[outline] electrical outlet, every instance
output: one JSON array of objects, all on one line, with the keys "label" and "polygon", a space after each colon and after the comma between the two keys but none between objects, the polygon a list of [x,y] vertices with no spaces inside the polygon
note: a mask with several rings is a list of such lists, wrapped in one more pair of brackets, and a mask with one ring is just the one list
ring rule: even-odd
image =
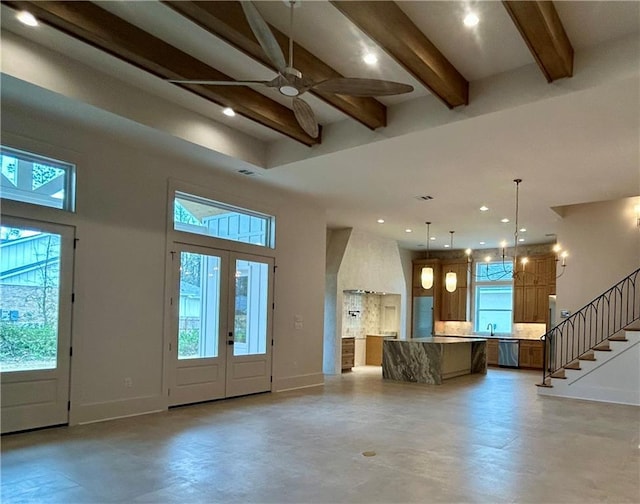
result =
[{"label": "electrical outlet", "polygon": [[125,388],[131,388],[133,384],[132,379],[133,378],[127,377],[125,378],[124,379],[124,384]]}]

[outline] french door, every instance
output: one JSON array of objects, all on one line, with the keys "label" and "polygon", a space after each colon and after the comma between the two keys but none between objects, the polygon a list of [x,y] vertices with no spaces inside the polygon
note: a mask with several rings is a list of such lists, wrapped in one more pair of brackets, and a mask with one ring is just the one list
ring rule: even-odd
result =
[{"label": "french door", "polygon": [[66,226],[0,216],[0,363],[1,429],[3,433],[68,423],[71,328],[71,299],[72,293],[74,228]]},{"label": "french door", "polygon": [[272,286],[273,259],[198,246],[177,244],[172,252],[171,296],[169,301],[170,317],[168,359],[169,406],[172,406],[267,391],[271,390]]}]

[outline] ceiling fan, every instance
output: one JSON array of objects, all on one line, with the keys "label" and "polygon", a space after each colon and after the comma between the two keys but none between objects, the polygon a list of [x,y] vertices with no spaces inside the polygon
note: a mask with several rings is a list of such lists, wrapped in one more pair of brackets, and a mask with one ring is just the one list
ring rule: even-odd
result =
[{"label": "ceiling fan", "polygon": [[302,0],[285,0],[289,5],[290,12],[289,35],[289,60],[287,64],[283,53],[277,41],[266,22],[251,1],[241,1],[242,9],[251,29],[259,44],[277,70],[278,74],[273,80],[219,81],[183,79],[168,79],[171,83],[229,86],[264,86],[277,89],[282,95],[292,98],[292,108],[297,121],[305,132],[313,138],[317,138],[319,131],[318,124],[313,111],[309,104],[299,97],[309,90],[362,97],[393,95],[407,93],[413,91],[413,86],[405,84],[383,80],[360,78],[332,78],[318,82],[314,82],[304,77],[300,71],[293,67],[293,8]]}]

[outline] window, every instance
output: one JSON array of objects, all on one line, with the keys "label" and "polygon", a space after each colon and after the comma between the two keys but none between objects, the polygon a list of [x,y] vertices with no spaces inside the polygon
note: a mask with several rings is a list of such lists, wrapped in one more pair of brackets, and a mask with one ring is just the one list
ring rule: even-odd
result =
[{"label": "window", "polygon": [[232,206],[181,192],[176,190],[174,200],[174,230],[200,234],[233,241],[273,248],[273,231],[274,217],[253,211]]},{"label": "window", "polygon": [[69,211],[74,211],[75,199],[75,166],[70,164],[4,147],[0,147],[1,167],[1,176],[0,190],[2,198]]},{"label": "window", "polygon": [[509,334],[512,330],[513,294],[513,265],[511,261],[507,262],[476,263],[474,331],[479,333]]}]

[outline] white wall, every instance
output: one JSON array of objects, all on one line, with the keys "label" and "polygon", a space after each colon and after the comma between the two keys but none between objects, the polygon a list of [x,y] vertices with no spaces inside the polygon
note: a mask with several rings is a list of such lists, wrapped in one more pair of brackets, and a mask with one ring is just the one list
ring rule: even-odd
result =
[{"label": "white wall", "polygon": [[562,310],[569,310],[573,313],[615,284],[640,266],[640,229],[636,224],[635,206],[640,204],[640,197],[568,206],[559,209],[563,218],[558,227],[558,242],[569,254],[566,270],[557,281],[557,314]]},{"label": "white wall", "polygon": [[[73,317],[72,402],[71,423],[84,422],[166,408],[167,401],[163,378],[163,319],[168,178],[174,178],[228,196],[231,201],[254,201],[258,208],[270,208],[276,216],[276,259],[273,370],[273,390],[322,384],[323,293],[325,264],[325,212],[304,199],[269,187],[245,176],[220,173],[213,167],[159,150],[154,145],[143,143],[129,144],[127,139],[49,116],[32,109],[2,107],[2,144],[77,163],[77,214],[61,216],[62,221],[75,226],[78,243],[75,266],[75,302]],[[302,316],[302,328],[294,328],[295,315]],[[133,388],[124,388],[124,377],[132,378]],[[4,204],[2,211],[8,214],[12,204]],[[47,220],[53,213],[49,211],[42,214]]]},{"label": "white wall", "polygon": [[342,311],[344,290],[358,289],[401,294],[400,314],[400,337],[405,337],[407,309],[407,289],[400,252],[396,241],[386,239],[355,229],[333,231],[330,235],[327,257],[327,275],[325,301],[327,308],[325,315],[325,343],[324,372],[328,374],[336,374],[340,372],[340,340],[342,336]]}]

